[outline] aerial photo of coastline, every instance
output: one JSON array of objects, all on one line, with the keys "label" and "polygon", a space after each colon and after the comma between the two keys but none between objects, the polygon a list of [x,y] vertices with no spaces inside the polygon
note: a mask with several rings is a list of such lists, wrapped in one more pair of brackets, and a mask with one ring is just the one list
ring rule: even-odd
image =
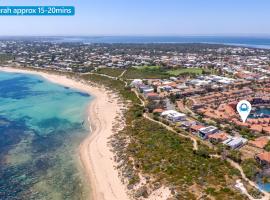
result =
[{"label": "aerial photo of coastline", "polygon": [[[73,16],[1,16],[0,43],[0,200],[270,200],[270,35],[269,12],[270,2],[263,0],[259,2],[248,0],[232,1],[196,0],[184,1],[180,0],[164,1],[156,0],[142,1],[107,0],[71,1],[77,13]],[[13,2],[3,0],[0,5],[18,6]],[[33,0],[27,0],[35,6],[40,4]],[[56,3],[62,6],[63,0]]]}]

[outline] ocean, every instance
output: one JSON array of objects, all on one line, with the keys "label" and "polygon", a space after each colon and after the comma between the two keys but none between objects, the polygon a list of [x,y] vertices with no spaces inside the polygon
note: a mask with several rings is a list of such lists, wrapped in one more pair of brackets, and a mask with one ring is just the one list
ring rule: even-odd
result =
[{"label": "ocean", "polygon": [[26,200],[36,199],[53,200],[85,199],[89,192],[86,187],[86,181],[83,176],[79,163],[78,151],[77,150],[80,143],[86,136],[89,130],[84,122],[85,116],[85,111],[91,99],[89,95],[78,91],[49,82],[38,76],[15,73],[7,73],[1,72],[0,75],[0,199],[11,200],[15,199]]},{"label": "ocean", "polygon": [[93,43],[104,43],[111,44],[120,43],[125,44],[129,43],[132,44],[136,44],[167,43],[181,44],[182,43],[195,43],[218,44],[229,45],[236,46],[258,48],[265,49],[270,49],[270,35],[268,36],[24,36],[26,37],[13,36],[9,37],[5,36],[1,36],[0,40],[18,40],[44,42],[53,42],[57,43],[70,42],[90,44]]},{"label": "ocean", "polygon": [[270,36],[212,36],[83,36],[85,37],[79,36],[72,36],[68,37],[51,37],[49,38],[59,42],[72,42],[95,43],[199,43],[220,44],[224,44],[231,45],[248,47],[261,48],[270,49]]}]

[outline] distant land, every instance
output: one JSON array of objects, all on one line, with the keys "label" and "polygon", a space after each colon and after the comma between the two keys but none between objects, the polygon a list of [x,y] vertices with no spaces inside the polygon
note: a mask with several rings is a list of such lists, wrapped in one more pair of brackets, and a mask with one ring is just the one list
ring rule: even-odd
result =
[{"label": "distant land", "polygon": [[241,46],[249,47],[270,49],[270,36],[35,36],[31,37],[29,36],[19,36],[9,37],[1,36],[0,40],[8,40],[12,39],[17,40],[31,40],[44,41],[67,42],[71,42],[94,43],[202,43],[217,44],[221,44]]}]

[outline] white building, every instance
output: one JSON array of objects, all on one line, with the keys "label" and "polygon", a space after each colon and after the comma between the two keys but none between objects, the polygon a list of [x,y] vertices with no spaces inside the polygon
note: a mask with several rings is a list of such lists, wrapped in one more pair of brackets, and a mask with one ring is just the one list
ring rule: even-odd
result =
[{"label": "white building", "polygon": [[232,137],[228,139],[223,142],[224,145],[228,146],[232,149],[235,149],[240,147],[247,143],[248,140],[244,138],[240,137]]},{"label": "white building", "polygon": [[162,113],[161,114],[162,117],[166,117],[169,120],[173,122],[183,121],[186,120],[186,115],[182,113],[177,112],[177,111],[172,110],[168,110],[166,111],[165,111]]},{"label": "white building", "polygon": [[206,127],[199,129],[199,136],[203,139],[207,139],[209,135],[211,135],[217,133],[219,131],[218,128],[217,128],[213,126],[209,126],[207,127]]},{"label": "white building", "polygon": [[154,88],[147,88],[143,89],[143,94],[146,95],[150,93],[153,93],[154,92]]},{"label": "white building", "polygon": [[143,84],[143,81],[140,79],[134,79],[131,83],[130,85],[133,87],[138,87],[138,86]]}]

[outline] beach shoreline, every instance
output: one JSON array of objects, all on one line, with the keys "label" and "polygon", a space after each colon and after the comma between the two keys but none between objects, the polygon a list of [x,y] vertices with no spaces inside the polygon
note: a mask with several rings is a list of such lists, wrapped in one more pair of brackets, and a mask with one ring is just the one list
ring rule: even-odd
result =
[{"label": "beach shoreline", "polygon": [[126,186],[122,183],[117,171],[114,167],[118,164],[114,161],[114,155],[109,144],[110,138],[114,133],[114,125],[117,123],[119,129],[123,128],[124,124],[116,120],[116,118],[121,118],[123,106],[119,101],[119,97],[114,93],[108,91],[104,88],[87,84],[80,81],[74,80],[63,75],[50,74],[45,72],[25,69],[21,69],[9,67],[0,67],[0,71],[4,72],[29,74],[40,76],[53,83],[72,88],[89,94],[94,97],[90,102],[87,108],[87,122],[89,125],[90,132],[80,145],[78,150],[79,152],[81,164],[90,186],[90,200],[126,200],[130,199],[127,193]]}]

